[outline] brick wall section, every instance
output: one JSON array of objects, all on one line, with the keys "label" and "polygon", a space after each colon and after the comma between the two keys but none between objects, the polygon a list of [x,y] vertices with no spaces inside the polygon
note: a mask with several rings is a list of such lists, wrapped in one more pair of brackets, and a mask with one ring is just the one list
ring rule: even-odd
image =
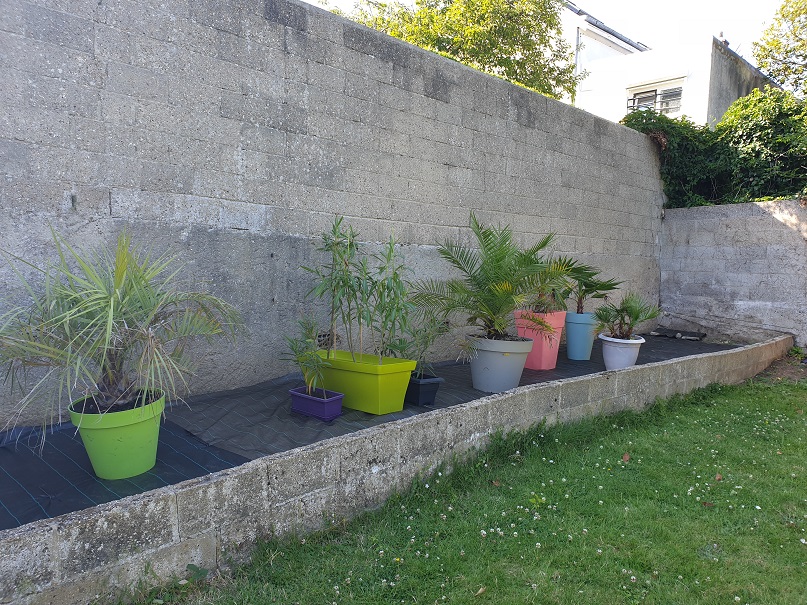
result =
[{"label": "brick wall section", "polygon": [[0,532],[0,602],[21,605],[79,605],[100,594],[101,599],[143,579],[147,564],[152,573],[145,581],[182,576],[188,563],[210,569],[247,554],[258,536],[309,532],[331,519],[338,521],[383,503],[391,494],[407,487],[414,478],[486,444],[492,433],[528,429],[544,419],[550,424],[573,421],[587,416],[643,409],[653,401],[715,383],[736,384],[756,374],[785,353],[794,341],[785,335],[756,345],[530,386],[442,410],[438,410],[250,462],[239,467],[86,510]]},{"label": "brick wall section", "polygon": [[[111,239],[125,225],[138,241],[150,241],[157,252],[171,247],[187,265],[184,275],[234,302],[244,312],[252,337],[237,348],[203,358],[195,392],[252,384],[292,369],[276,360],[311,282],[299,265],[311,262],[312,240],[327,227],[336,213],[346,215],[368,241],[382,241],[394,232],[422,277],[444,274],[432,245],[450,236],[466,235],[470,209],[484,221],[511,224],[525,245],[552,231],[558,234],[556,250],[589,261],[655,300],[658,296],[661,189],[654,149],[643,135],[396,40],[295,0],[167,0],[75,2],[5,0],[0,18],[0,141],[0,228],[3,248],[37,262],[53,257],[48,224],[82,247]],[[0,264],[0,278],[12,299],[22,295],[8,269]]]},{"label": "brick wall section", "polygon": [[667,315],[662,321],[677,327],[699,326],[738,339],[753,341],[773,331],[794,334],[798,345],[807,345],[807,275],[804,269],[807,265],[807,209],[796,201],[779,201],[684,209],[667,209],[663,220],[661,266],[661,305]]}]

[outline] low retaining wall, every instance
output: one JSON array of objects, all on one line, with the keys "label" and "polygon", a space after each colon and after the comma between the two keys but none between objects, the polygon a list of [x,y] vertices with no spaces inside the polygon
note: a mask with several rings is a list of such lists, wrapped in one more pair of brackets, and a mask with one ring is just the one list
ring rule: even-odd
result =
[{"label": "low retaining wall", "polygon": [[573,421],[591,415],[643,409],[658,398],[685,393],[712,383],[737,384],[763,370],[793,345],[792,336],[783,336],[736,349],[637,366],[633,368],[538,384],[401,420],[257,460],[232,469],[82,511],[0,532],[0,603],[68,605],[82,603],[132,585],[145,577],[154,582],[183,574],[188,563],[211,569],[225,562],[226,557],[247,555],[257,537],[308,532],[332,520],[348,518],[382,503],[393,493],[406,488],[415,477],[433,471],[439,464],[486,445],[492,433],[524,430],[545,419],[550,424]]}]

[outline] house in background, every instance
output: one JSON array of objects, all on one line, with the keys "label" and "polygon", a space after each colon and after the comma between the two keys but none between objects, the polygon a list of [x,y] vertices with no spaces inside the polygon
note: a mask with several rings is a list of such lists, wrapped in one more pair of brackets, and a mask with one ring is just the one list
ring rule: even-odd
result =
[{"label": "house in background", "polygon": [[579,85],[572,104],[591,113],[616,122],[629,112],[638,109],[653,109],[670,117],[686,116],[697,124],[715,125],[734,101],[767,84],[778,85],[732,50],[725,41],[700,37],[685,41],[680,48],[673,50],[653,50],[644,44],[630,40],[571,3],[566,1],[562,17],[564,37],[576,49],[575,62],[578,74],[584,71],[589,73]]}]

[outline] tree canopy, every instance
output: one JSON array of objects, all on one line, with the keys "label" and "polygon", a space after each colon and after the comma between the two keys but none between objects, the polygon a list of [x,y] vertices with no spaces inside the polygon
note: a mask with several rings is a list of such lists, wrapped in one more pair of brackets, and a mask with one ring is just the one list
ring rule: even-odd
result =
[{"label": "tree canopy", "polygon": [[777,12],[773,22],[763,34],[760,41],[753,43],[753,52],[758,65],[761,69],[781,84],[803,97],[807,95],[807,0],[784,0]]},{"label": "tree canopy", "polygon": [[566,93],[573,95],[580,76],[575,74],[571,47],[562,39],[560,18],[561,0],[417,0],[414,8],[395,1],[388,3],[372,0],[362,0],[348,16],[353,20],[408,42],[453,58],[462,63],[533,89],[549,96],[558,97]]}]

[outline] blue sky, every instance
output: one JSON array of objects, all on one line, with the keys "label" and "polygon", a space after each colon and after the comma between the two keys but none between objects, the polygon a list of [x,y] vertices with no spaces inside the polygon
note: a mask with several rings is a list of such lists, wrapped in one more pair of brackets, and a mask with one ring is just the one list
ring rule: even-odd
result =
[{"label": "blue sky", "polygon": [[[681,37],[694,34],[706,36],[718,36],[722,30],[731,48],[753,63],[751,43],[759,39],[763,30],[771,23],[781,0],[676,0],[672,2],[643,3],[629,0],[576,0],[575,5],[629,38],[639,41],[655,49],[667,48],[680,44]],[[330,4],[349,11],[356,0],[328,0]],[[313,4],[320,4],[315,0],[306,0]]]}]

